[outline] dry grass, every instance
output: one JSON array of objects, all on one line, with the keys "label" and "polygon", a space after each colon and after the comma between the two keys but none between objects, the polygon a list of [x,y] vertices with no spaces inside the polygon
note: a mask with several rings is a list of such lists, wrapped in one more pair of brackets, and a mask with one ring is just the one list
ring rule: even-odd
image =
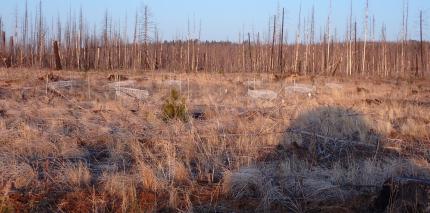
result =
[{"label": "dry grass", "polygon": [[[49,72],[30,70],[2,70],[0,75],[0,181],[2,188],[0,209],[46,209],[54,211],[151,211],[155,210],[198,211],[208,208],[218,211],[292,211],[299,212],[335,208],[355,210],[370,205],[362,200],[363,196],[374,196],[387,178],[402,175],[418,177],[429,177],[430,107],[430,87],[427,81],[417,81],[412,84],[401,80],[391,82],[372,80],[353,81],[344,79],[309,78],[297,79],[301,83],[314,83],[318,92],[311,97],[301,94],[286,94],[284,88],[291,80],[275,81],[271,75],[253,74],[190,74],[120,73],[136,81],[136,88],[149,90],[150,98],[144,101],[116,97],[115,92],[107,87],[109,73],[57,72],[63,80],[77,79],[80,84],[67,88],[59,88],[57,92],[48,91],[44,78]],[[184,122],[178,119],[164,119],[162,106],[173,87],[183,95],[189,113],[197,109],[204,110],[204,117]],[[338,141],[370,144],[374,149],[346,149],[342,152],[329,146],[322,140],[303,135],[300,131],[306,131],[337,140],[334,147],[346,147]],[[277,100],[253,100],[247,96],[248,87],[245,82],[259,79],[262,83],[251,85],[257,89],[268,89],[279,92]],[[324,85],[329,82],[339,83],[343,88],[330,88]],[[183,83],[167,85],[166,80],[176,80]],[[298,131],[284,133],[290,128]],[[83,196],[91,198],[82,203]]]}]

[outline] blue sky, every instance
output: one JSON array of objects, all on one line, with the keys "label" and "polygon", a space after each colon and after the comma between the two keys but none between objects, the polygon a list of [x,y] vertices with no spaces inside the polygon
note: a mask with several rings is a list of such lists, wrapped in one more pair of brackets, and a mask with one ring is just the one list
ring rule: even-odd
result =
[{"label": "blue sky", "polygon": [[[127,15],[129,32],[132,31],[135,13],[145,4],[150,8],[153,21],[157,26],[163,39],[168,40],[187,35],[187,20],[190,20],[192,29],[195,23],[197,29],[201,21],[203,40],[237,40],[240,32],[261,32],[263,36],[267,35],[269,18],[277,12],[278,5],[286,8],[286,25],[289,41],[293,39],[296,32],[300,5],[302,9],[302,19],[309,16],[312,6],[315,6],[317,36],[324,27],[329,11],[329,0],[190,0],[66,0],[42,0],[45,19],[48,26],[59,16],[65,21],[69,10],[76,14],[80,13],[78,8],[82,7],[85,18],[92,28],[96,24],[101,28],[104,14],[106,9],[112,14],[113,22],[124,24]],[[402,23],[402,10],[403,0],[369,0],[370,8],[370,16],[374,16],[376,21],[376,36],[379,37],[382,22],[386,24],[389,39],[398,39]],[[409,37],[417,38],[419,30],[419,11],[423,9],[425,20],[425,39],[430,38],[430,0],[409,0]],[[350,8],[350,0],[332,0],[332,29],[336,28],[339,37],[344,35]],[[17,12],[22,19],[26,0],[1,0],[0,15],[5,22],[6,29],[11,31],[14,25],[16,13]],[[357,20],[360,34],[363,35],[363,23],[365,0],[353,0],[353,18]],[[28,0],[30,14],[34,16],[39,0]]]}]

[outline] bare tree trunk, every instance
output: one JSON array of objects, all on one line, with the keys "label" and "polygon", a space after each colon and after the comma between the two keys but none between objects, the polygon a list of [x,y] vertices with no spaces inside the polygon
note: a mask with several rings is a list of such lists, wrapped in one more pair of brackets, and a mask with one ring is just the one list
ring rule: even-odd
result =
[{"label": "bare tree trunk", "polygon": [[242,38],[242,43],[241,41],[242,45],[241,44],[242,48],[242,58],[241,56],[242,60],[242,69],[245,73],[246,69],[246,63],[245,48],[245,42],[244,33],[243,31]]},{"label": "bare tree trunk", "polygon": [[300,34],[301,22],[301,8],[300,6],[299,15],[299,21],[297,29],[296,40],[296,49],[295,53],[294,68],[294,73],[299,73],[297,69],[298,69],[299,57],[300,40],[301,38]]},{"label": "bare tree trunk", "polygon": [[311,38],[310,37],[310,42],[312,46],[312,51],[311,49],[312,55],[312,73],[315,73],[315,57],[316,53],[315,40],[315,10],[313,5],[312,9],[311,22],[311,30],[310,34]]},{"label": "bare tree trunk", "polygon": [[200,20],[199,26],[199,30],[197,44],[197,53],[196,60],[195,71],[198,71],[199,68],[197,67],[199,67],[200,59],[199,60],[200,56],[199,58],[200,54],[200,47],[201,31],[202,29],[201,22]]},{"label": "bare tree trunk", "polygon": [[357,52],[358,54],[357,34],[357,23],[355,20],[354,25],[354,55],[355,63],[353,63],[355,68],[355,72],[358,73],[359,71],[359,60]]},{"label": "bare tree trunk", "polygon": [[252,51],[251,42],[250,33],[248,33],[248,44],[249,56],[250,62],[249,60],[250,64],[250,69],[252,73],[253,71],[253,66]]},{"label": "bare tree trunk", "polygon": [[96,69],[98,69],[100,62],[100,49],[98,46],[96,56],[96,67],[95,65]]},{"label": "bare tree trunk", "polygon": [[406,1],[406,3],[405,0],[403,2],[403,13],[402,28],[402,32],[401,51],[401,66],[400,70],[404,73],[402,74],[406,74],[405,71],[405,48],[407,41],[407,27],[408,17],[407,19],[408,14],[407,10],[408,10],[407,0]]},{"label": "bare tree trunk", "polygon": [[423,14],[421,10],[420,13],[420,55],[421,63],[422,77],[424,77],[424,73],[425,67],[424,59],[423,36]]},{"label": "bare tree trunk", "polygon": [[385,77],[389,76],[388,75],[387,64],[387,55],[386,51],[387,47],[386,42],[386,32],[385,25],[383,25],[382,28],[382,33],[381,31],[382,36],[381,40],[382,44],[382,69]]},{"label": "bare tree trunk", "polygon": [[24,59],[27,55],[26,51],[27,45],[28,27],[28,1],[26,0],[25,5],[25,10],[23,27],[23,38],[22,36],[23,44],[23,50],[20,52],[24,54],[21,54],[21,61],[22,65],[24,63]]},{"label": "bare tree trunk", "polygon": [[6,33],[3,31],[1,31],[1,46],[2,50],[6,49]]},{"label": "bare tree trunk", "polygon": [[327,23],[327,48],[326,63],[326,67],[327,71],[330,66],[330,52],[331,34],[331,17],[332,5],[332,1],[330,0],[329,13]]},{"label": "bare tree trunk", "polygon": [[60,57],[59,48],[58,41],[54,41],[53,44],[53,48],[55,60],[55,64],[56,70],[62,70],[61,60]]},{"label": "bare tree trunk", "polygon": [[309,50],[310,36],[308,29],[306,26],[306,20],[304,23],[304,29],[306,29],[304,33],[305,50],[305,55],[304,70],[304,74],[307,75],[308,69],[308,54]]},{"label": "bare tree trunk", "polygon": [[14,57],[15,59],[14,54],[15,50],[14,43],[14,37],[12,36],[10,36],[10,40],[9,47],[10,51],[9,52],[9,56],[7,60],[6,61],[6,67],[11,67],[14,63]]},{"label": "bare tree trunk", "polygon": [[271,50],[270,65],[270,70],[274,70],[274,62],[275,48],[275,44],[276,28],[276,15],[274,16],[273,27],[273,34]]},{"label": "bare tree trunk", "polygon": [[3,39],[3,32],[4,34],[3,27],[3,23],[1,15],[0,18],[0,47],[3,47],[3,44],[6,43],[2,41],[6,39]]},{"label": "bare tree trunk", "polygon": [[184,71],[188,71],[190,68],[190,48],[191,50],[190,44],[191,34],[190,29],[191,31],[190,26],[190,21],[188,18],[187,27],[188,31],[187,38],[187,50],[186,61],[187,59],[186,64],[186,70]]},{"label": "bare tree trunk", "polygon": [[194,39],[192,41],[192,48],[191,63],[191,71],[195,71],[196,53],[196,47],[195,49],[196,43]]},{"label": "bare tree trunk", "polygon": [[281,73],[284,73],[284,69],[283,52],[283,48],[284,26],[285,9],[283,7],[282,14],[282,20],[280,36],[279,53],[279,64]]},{"label": "bare tree trunk", "polygon": [[363,75],[365,71],[366,59],[366,51],[367,41],[368,25],[368,0],[366,0],[365,18],[365,26],[364,43],[363,51],[362,66],[362,73]]},{"label": "bare tree trunk", "polygon": [[349,39],[349,50],[348,67],[348,75],[351,76],[352,74],[352,65],[353,67],[352,60],[352,54],[353,56],[352,47],[352,0],[351,0],[350,5],[350,9],[349,26]]}]

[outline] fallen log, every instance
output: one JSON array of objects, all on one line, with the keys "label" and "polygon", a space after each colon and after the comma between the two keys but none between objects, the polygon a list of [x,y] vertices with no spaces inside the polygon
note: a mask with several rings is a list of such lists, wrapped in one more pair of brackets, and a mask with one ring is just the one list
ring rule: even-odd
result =
[{"label": "fallen log", "polygon": [[134,86],[137,82],[134,80],[126,80],[124,81],[119,81],[111,83],[108,84],[109,87],[114,88],[123,87],[127,87]]},{"label": "fallen log", "polygon": [[144,100],[148,98],[149,96],[149,92],[146,90],[137,89],[131,88],[121,87],[117,87],[116,89],[115,87],[116,94],[117,96],[124,97],[128,97],[133,98],[139,100]]},{"label": "fallen log", "polygon": [[82,82],[80,81],[74,80],[71,80],[67,81],[59,81],[48,83],[47,87],[51,88],[52,89],[56,90],[60,88],[67,88],[76,87],[82,85]]}]

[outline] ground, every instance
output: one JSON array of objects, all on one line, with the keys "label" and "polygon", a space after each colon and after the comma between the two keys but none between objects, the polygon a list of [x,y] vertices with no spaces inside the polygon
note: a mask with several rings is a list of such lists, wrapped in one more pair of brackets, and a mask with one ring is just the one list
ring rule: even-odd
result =
[{"label": "ground", "polygon": [[[321,77],[281,77],[270,74],[226,74],[113,71],[84,72],[11,69],[0,71],[0,211],[58,211],[71,212],[94,211],[99,212],[126,211],[130,212],[149,211],[245,212],[249,211],[296,212],[320,211],[333,212],[377,210],[375,202],[385,182],[392,177],[430,178],[430,80],[396,79]],[[168,100],[183,107],[181,116],[166,116]],[[266,99],[250,97],[250,91],[272,90],[278,96]],[[309,86],[310,91],[303,92],[290,90],[293,85]],[[172,89],[178,92],[179,97],[172,99]],[[390,201],[389,206],[396,208],[396,203]]]}]

